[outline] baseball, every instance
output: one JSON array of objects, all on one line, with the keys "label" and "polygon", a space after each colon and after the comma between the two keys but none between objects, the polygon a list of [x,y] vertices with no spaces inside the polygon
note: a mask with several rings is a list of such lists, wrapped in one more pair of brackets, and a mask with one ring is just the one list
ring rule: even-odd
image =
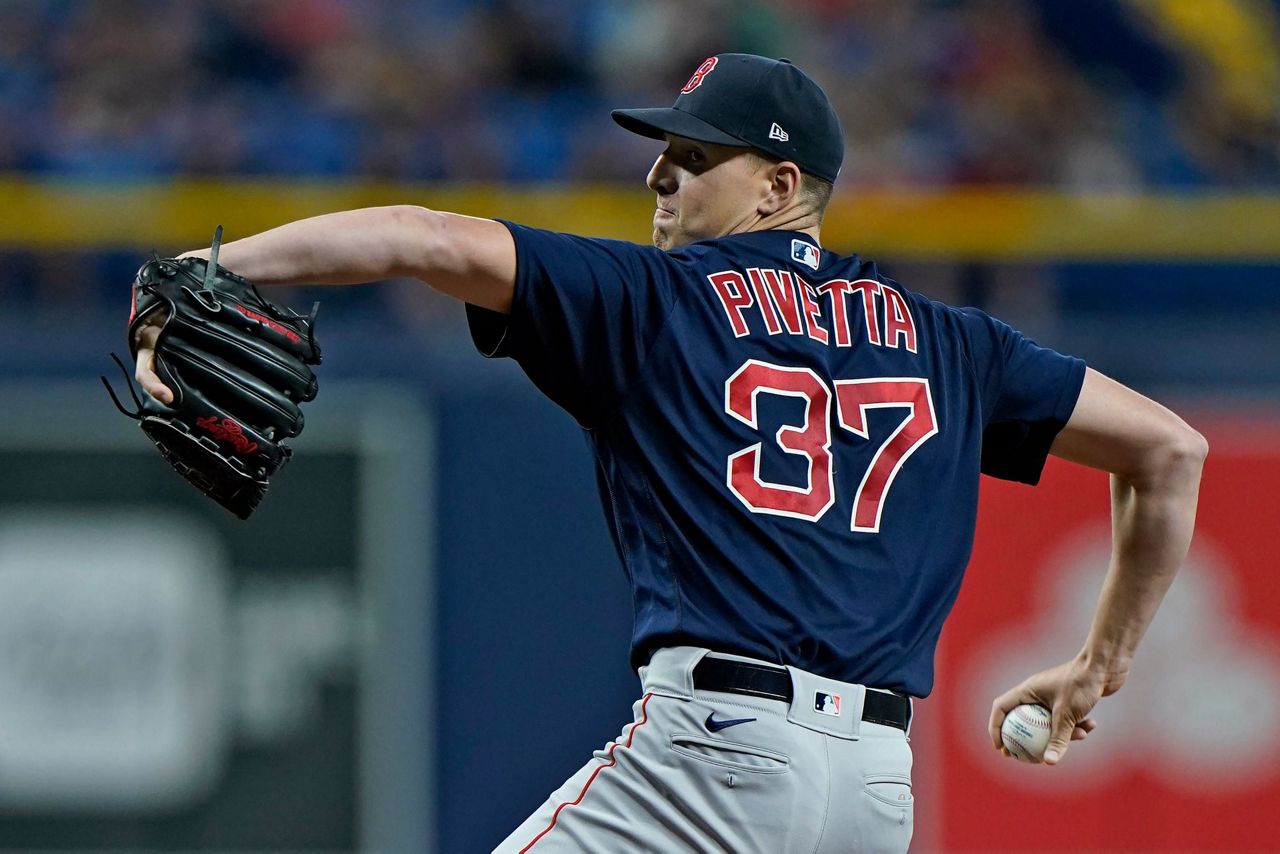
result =
[{"label": "baseball", "polygon": [[1001,736],[1004,747],[1016,758],[1021,761],[1036,763],[1041,762],[1051,734],[1051,714],[1047,708],[1037,704],[1024,704],[1016,707],[1007,714],[1001,728]]}]

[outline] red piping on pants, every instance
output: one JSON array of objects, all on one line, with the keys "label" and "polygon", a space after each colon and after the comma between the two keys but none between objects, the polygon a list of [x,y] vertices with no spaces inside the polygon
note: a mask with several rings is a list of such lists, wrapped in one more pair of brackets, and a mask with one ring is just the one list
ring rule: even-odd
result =
[{"label": "red piping on pants", "polygon": [[[520,854],[526,854],[533,846],[553,829],[561,812],[568,807],[577,805],[581,802],[587,791],[601,771],[616,764],[615,754],[620,745],[616,741],[609,750],[609,756],[608,761],[600,765],[594,770],[579,794],[574,801],[560,804],[554,812],[550,824],[537,835],[530,843],[520,850]],[[644,698],[641,705],[642,717],[632,728],[628,736],[626,744],[621,746],[625,748],[630,748],[636,731],[647,721],[647,704],[653,694],[647,694]]]}]

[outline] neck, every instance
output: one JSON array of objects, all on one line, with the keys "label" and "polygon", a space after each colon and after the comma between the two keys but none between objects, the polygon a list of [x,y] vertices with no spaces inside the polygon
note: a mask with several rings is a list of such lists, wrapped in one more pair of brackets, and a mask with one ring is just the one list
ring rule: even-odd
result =
[{"label": "neck", "polygon": [[728,233],[738,233],[758,231],[777,230],[797,231],[807,234],[820,246],[820,238],[821,220],[815,212],[792,208],[763,217],[757,217],[743,223]]}]

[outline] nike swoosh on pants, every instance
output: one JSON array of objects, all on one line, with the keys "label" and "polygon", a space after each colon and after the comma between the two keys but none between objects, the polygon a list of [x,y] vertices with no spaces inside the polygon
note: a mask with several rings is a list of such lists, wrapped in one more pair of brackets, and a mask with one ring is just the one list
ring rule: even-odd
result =
[{"label": "nike swoosh on pants", "polygon": [[723,720],[714,720],[714,712],[708,715],[705,724],[706,728],[712,732],[717,732],[731,726],[755,721],[757,718],[747,718]]}]

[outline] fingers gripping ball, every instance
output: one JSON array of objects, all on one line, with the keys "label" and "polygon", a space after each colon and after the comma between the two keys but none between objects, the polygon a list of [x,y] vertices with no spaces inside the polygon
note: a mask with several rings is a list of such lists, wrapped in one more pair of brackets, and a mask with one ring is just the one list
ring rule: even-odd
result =
[{"label": "fingers gripping ball", "polygon": [[1021,761],[1037,763],[1042,761],[1050,738],[1052,717],[1048,709],[1038,704],[1024,704],[1016,707],[1007,714],[1001,727],[1001,739],[1004,746],[1013,756]]},{"label": "fingers gripping ball", "polygon": [[305,316],[266,300],[252,283],[217,265],[222,228],[216,230],[210,258],[153,259],[142,266],[133,285],[133,308],[129,323],[129,346],[136,359],[140,328],[162,324],[155,341],[154,371],[175,396],[166,404],[148,395],[140,400],[129,385],[138,410],[129,413],[111,393],[118,409],[137,421],[165,458],[184,478],[239,517],[246,520],[264,496],[270,478],[290,458],[291,450],[282,441],[301,433],[304,422],[300,404],[315,398],[318,387],[311,365],[320,363],[320,351],[314,337],[315,308]]}]

